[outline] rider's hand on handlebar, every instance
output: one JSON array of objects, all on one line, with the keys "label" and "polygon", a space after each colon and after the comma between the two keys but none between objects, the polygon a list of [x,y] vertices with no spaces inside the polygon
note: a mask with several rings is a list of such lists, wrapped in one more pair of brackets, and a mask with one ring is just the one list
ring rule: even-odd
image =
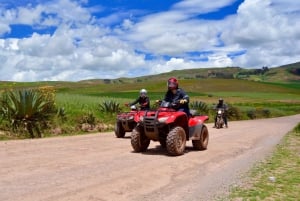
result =
[{"label": "rider's hand on handlebar", "polygon": [[181,104],[183,104],[187,103],[187,100],[186,99],[182,99],[178,102]]}]

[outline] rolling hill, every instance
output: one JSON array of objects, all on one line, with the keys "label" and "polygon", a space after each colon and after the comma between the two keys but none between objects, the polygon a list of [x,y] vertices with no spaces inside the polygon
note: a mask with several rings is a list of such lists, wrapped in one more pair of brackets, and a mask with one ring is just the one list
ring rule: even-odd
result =
[{"label": "rolling hill", "polygon": [[273,68],[263,67],[260,69],[248,69],[237,67],[213,68],[205,68],[193,69],[177,70],[165,73],[154,75],[144,76],[133,78],[102,79],[84,80],[76,82],[51,81],[43,82],[10,82],[4,81],[0,82],[0,89],[32,87],[49,85],[47,86],[54,86],[59,92],[95,94],[110,92],[126,92],[135,91],[144,88],[156,92],[166,91],[166,81],[169,77],[176,76],[180,81],[180,85],[185,88],[186,91],[203,92],[208,93],[216,91],[245,92],[283,92],[300,93],[300,62],[295,63]]}]

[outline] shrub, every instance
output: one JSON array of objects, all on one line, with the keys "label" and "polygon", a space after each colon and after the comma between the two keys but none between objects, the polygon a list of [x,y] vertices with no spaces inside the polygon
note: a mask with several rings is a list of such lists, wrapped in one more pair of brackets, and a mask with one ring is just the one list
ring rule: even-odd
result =
[{"label": "shrub", "polygon": [[271,111],[269,109],[263,108],[254,108],[256,109],[252,109],[248,111],[247,110],[247,115],[250,119],[263,118],[269,118],[271,115]]},{"label": "shrub", "polygon": [[57,114],[56,115],[58,119],[60,119],[61,122],[65,122],[67,119],[66,111],[65,111],[64,107],[60,107],[59,109],[58,107]]},{"label": "shrub", "polygon": [[120,104],[115,101],[111,100],[109,101],[103,101],[103,103],[98,105],[99,109],[100,112],[109,113],[117,113],[121,111]]},{"label": "shrub", "polygon": [[207,114],[209,111],[208,105],[205,103],[201,101],[194,101],[190,103],[190,108],[193,109],[197,111],[197,113],[202,114]]},{"label": "shrub", "polygon": [[227,115],[230,120],[241,120],[242,118],[242,113],[240,109],[239,108],[232,105],[228,105],[228,108]]},{"label": "shrub", "polygon": [[24,132],[28,132],[31,138],[37,137],[41,137],[42,130],[48,126],[48,121],[54,116],[55,112],[54,100],[47,97],[38,90],[28,89],[22,89],[14,91],[7,91],[2,94],[1,103],[1,109],[2,117],[10,122],[12,127],[13,131],[22,133]]},{"label": "shrub", "polygon": [[84,131],[88,131],[94,129],[96,125],[97,121],[97,120],[93,113],[91,112],[86,112],[88,113],[84,114],[78,118],[78,126],[80,129],[80,130]]},{"label": "shrub", "polygon": [[89,124],[93,126],[96,124],[96,118],[92,112],[89,112],[85,114],[79,118],[79,123],[81,124],[85,124],[83,123],[88,124]]},{"label": "shrub", "polygon": [[256,117],[256,111],[252,109],[247,111],[247,116],[251,119],[255,119]]}]

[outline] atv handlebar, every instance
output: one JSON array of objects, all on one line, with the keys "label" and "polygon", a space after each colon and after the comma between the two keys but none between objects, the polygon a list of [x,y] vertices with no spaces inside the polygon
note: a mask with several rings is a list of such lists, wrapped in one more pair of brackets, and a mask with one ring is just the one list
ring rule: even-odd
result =
[{"label": "atv handlebar", "polygon": [[173,109],[178,107],[180,104],[180,100],[178,100],[174,102],[169,102],[162,100],[157,100],[156,103],[160,105],[161,108],[173,108]]}]

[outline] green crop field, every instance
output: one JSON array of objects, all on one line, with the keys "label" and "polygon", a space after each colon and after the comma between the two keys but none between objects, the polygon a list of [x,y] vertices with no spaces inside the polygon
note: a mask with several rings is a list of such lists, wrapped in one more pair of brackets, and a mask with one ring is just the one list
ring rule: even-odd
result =
[{"label": "green crop field", "polygon": [[[166,91],[166,82],[169,77],[176,76],[179,81],[179,87],[183,88],[190,96],[190,102],[202,102],[210,109],[215,105],[221,96],[229,106],[236,112],[235,117],[229,120],[232,120],[272,117],[288,115],[300,113],[300,76],[289,72],[298,72],[299,64],[289,65],[284,67],[272,68],[264,74],[256,74],[257,70],[250,70],[238,68],[217,68],[201,69],[181,70],[155,75],[133,78],[104,79],[86,80],[75,82],[52,81],[42,82],[12,82],[4,81],[0,82],[0,91],[37,88],[46,86],[52,88],[55,92],[55,105],[65,119],[63,123],[56,119],[55,126],[64,128],[64,133],[79,133],[75,128],[87,118],[93,119],[94,123],[99,122],[109,125],[113,125],[116,117],[117,112],[105,112],[101,111],[101,104],[111,101],[120,107],[120,112],[129,110],[123,105],[134,100],[139,96],[139,90],[143,88],[147,89],[152,107],[156,100],[163,98]],[[214,112],[208,109],[207,115],[213,120]],[[265,82],[260,79],[251,79],[254,75],[257,77],[264,77]],[[0,125],[3,129],[8,124],[2,121]],[[112,130],[112,126],[108,127]]]}]

